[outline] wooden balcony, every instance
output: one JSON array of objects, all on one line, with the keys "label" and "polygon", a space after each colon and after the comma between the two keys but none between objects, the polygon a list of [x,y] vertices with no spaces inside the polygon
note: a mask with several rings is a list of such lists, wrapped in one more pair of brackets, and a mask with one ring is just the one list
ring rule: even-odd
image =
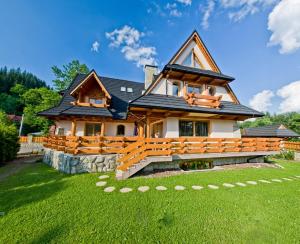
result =
[{"label": "wooden balcony", "polygon": [[203,95],[192,93],[187,93],[185,97],[185,98],[189,105],[194,106],[200,106],[212,108],[219,108],[221,103],[222,96],[215,96]]}]

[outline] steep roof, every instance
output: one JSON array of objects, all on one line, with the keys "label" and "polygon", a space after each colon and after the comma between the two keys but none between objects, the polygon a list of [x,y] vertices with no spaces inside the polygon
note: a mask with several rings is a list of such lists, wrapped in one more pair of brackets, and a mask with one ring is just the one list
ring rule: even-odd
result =
[{"label": "steep roof", "polygon": [[[115,119],[126,119],[127,114],[127,110],[129,101],[133,100],[141,95],[144,88],[144,84],[142,83],[120,79],[98,76],[101,81],[107,90],[111,97],[111,104],[109,108],[84,107],[70,104],[76,99],[69,94],[90,74],[78,74],[74,79],[69,88],[65,91],[61,101],[59,105],[44,111],[40,112],[39,115],[46,116],[72,115],[79,116],[79,115],[86,116],[96,116],[111,117]],[[121,87],[132,88],[133,92],[121,91]]]},{"label": "steep roof", "polygon": [[277,137],[281,138],[292,137],[300,137],[300,135],[291,130],[280,124],[276,124],[272,125],[257,127],[246,128],[242,130],[242,136],[245,137]]},{"label": "steep roof", "polygon": [[172,110],[181,111],[194,112],[205,113],[222,114],[239,115],[243,115],[251,117],[260,117],[264,116],[264,114],[252,109],[240,104],[236,104],[232,102],[222,101],[220,109],[203,107],[195,106],[190,106],[183,97],[171,96],[155,94],[147,94],[149,95],[142,96],[133,101],[129,105],[130,107],[134,107],[151,108]]}]

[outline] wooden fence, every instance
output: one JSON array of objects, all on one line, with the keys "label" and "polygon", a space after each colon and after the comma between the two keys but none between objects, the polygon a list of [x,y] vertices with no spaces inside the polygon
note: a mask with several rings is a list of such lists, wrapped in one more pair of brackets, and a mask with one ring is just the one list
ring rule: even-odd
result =
[{"label": "wooden fence", "polygon": [[300,142],[296,142],[284,141],[283,144],[283,148],[289,150],[296,151],[300,151]]},{"label": "wooden fence", "polygon": [[[45,141],[46,137],[36,136],[37,137],[32,137],[32,141],[30,142],[35,143],[43,143]],[[20,136],[19,139],[19,143],[28,143],[29,141],[28,137],[26,136]]]}]

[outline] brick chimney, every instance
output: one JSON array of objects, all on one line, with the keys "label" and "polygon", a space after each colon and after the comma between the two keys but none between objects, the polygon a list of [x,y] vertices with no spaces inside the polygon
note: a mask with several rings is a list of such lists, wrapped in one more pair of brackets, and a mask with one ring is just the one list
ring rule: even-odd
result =
[{"label": "brick chimney", "polygon": [[158,68],[157,66],[149,65],[145,65],[144,69],[145,75],[145,82],[144,80],[145,89],[146,89],[150,86],[153,81],[154,77],[154,75],[157,75],[158,73]]}]

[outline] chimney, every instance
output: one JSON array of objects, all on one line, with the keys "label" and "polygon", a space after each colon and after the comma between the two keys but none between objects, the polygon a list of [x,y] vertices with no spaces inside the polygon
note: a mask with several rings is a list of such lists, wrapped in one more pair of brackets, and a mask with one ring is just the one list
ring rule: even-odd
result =
[{"label": "chimney", "polygon": [[145,89],[146,89],[150,86],[154,79],[154,75],[157,75],[158,73],[158,68],[157,66],[149,65],[145,65],[144,69],[145,75],[145,82],[144,80]]}]

